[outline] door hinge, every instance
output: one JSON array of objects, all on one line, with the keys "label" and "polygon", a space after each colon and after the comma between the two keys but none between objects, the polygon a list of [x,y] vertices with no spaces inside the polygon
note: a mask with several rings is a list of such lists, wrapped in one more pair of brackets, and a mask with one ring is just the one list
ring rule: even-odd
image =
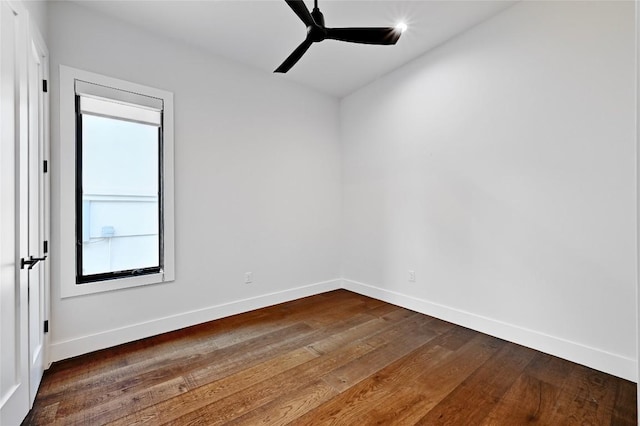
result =
[{"label": "door hinge", "polygon": [[49,161],[45,160],[43,162],[43,173],[48,173],[48,162]]},{"label": "door hinge", "polygon": [[44,322],[44,333],[48,333],[49,331],[49,322],[50,321],[46,320]]},{"label": "door hinge", "polygon": [[48,252],[48,242],[46,239],[43,243],[43,250],[44,254],[47,254]]},{"label": "door hinge", "polygon": [[43,80],[43,92],[47,93],[48,91],[48,87],[47,80]]}]

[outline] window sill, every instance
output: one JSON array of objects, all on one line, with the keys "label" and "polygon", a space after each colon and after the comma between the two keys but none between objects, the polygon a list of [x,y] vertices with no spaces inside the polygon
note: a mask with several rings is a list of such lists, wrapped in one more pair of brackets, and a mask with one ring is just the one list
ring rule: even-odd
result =
[{"label": "window sill", "polygon": [[63,286],[61,297],[66,298],[86,295],[141,286],[157,284],[174,281],[174,277],[170,277],[165,271],[160,273],[138,276],[121,278],[110,280],[85,283],[72,286]]}]

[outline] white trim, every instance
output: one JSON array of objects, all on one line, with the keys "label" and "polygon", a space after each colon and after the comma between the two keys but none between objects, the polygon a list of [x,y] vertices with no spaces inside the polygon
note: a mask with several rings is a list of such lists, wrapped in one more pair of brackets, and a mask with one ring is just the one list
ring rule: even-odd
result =
[{"label": "white trim", "polygon": [[60,274],[60,293],[62,298],[72,297],[137,286],[169,282],[175,280],[174,215],[174,126],[173,119],[174,113],[173,93],[167,91],[60,65],[60,138],[63,153],[75,152],[75,80],[82,80],[162,100],[164,104],[163,123],[163,198],[164,225],[163,229],[164,247],[164,268],[160,273],[77,285],[75,274],[75,160],[75,155],[61,155],[59,170],[61,192],[60,197],[60,241],[55,253],[59,256]]},{"label": "white trim", "polygon": [[348,279],[334,279],[282,291],[271,293],[182,313],[51,344],[49,348],[50,361],[54,362],[98,350],[187,327],[269,306],[342,288],[356,293],[409,309],[518,344],[525,346],[632,381],[637,381],[636,360],[570,341],[468,312],[463,311],[415,297]]},{"label": "white trim", "polygon": [[[43,86],[43,80],[49,82],[49,52],[43,37],[33,21],[29,16],[28,33],[29,47],[32,55],[36,57],[40,68],[39,73],[36,68],[32,68],[32,59],[28,59],[27,73],[29,82],[27,90],[29,99],[28,112],[29,128],[34,130],[35,147],[29,135],[29,152],[27,156],[29,179],[31,179],[33,163],[31,156],[35,157],[36,174],[38,181],[38,221],[39,233],[36,248],[30,246],[33,241],[29,238],[29,255],[34,254],[39,257],[44,256],[44,241],[50,241],[50,173],[44,173],[41,168],[44,160],[50,163],[50,139],[49,125],[50,121],[49,98],[49,91],[45,92]],[[30,404],[33,406],[44,371],[47,367],[49,335],[43,331],[43,322],[49,319],[50,305],[50,267],[49,262],[43,262],[38,269],[39,278],[37,282],[41,290],[38,295],[39,300],[33,299],[29,302],[29,310],[33,309],[39,311],[35,318],[29,313],[29,326],[30,334],[34,327],[38,336],[37,340],[31,337],[29,341],[36,341],[40,339],[41,345],[34,348],[29,345],[29,366],[30,370],[29,397]],[[31,109],[38,110],[38,119],[37,126],[33,127]],[[31,200],[32,183],[27,183],[29,194],[27,200]],[[31,219],[27,218],[28,226],[31,230]],[[31,101],[36,99],[37,105],[32,105]],[[37,147],[37,154],[30,150]],[[29,216],[33,208],[29,206]],[[37,324],[31,324],[32,320],[36,320]]]},{"label": "white trim", "polygon": [[[636,112],[635,116],[636,148],[635,176],[636,184],[636,201],[635,205],[636,211],[636,337],[636,370],[638,381],[640,381],[640,175],[639,171],[640,163],[640,62],[640,13],[639,0],[634,1],[635,15],[635,40],[634,63],[636,76],[635,81],[635,100]],[[640,384],[636,391],[638,424],[640,424]]]},{"label": "white trim", "polygon": [[50,350],[51,361],[57,361],[98,350],[156,335],[214,320],[285,302],[334,290],[340,289],[342,281],[338,278],[295,288],[213,306],[132,325],[102,332],[52,344]]},{"label": "white trim", "polygon": [[132,92],[120,90],[119,88],[109,87],[103,85],[99,85],[86,81],[76,80],[75,85],[76,93],[82,97],[87,98],[91,98],[114,102],[139,108],[144,108],[153,111],[160,112],[163,108],[163,99]]},{"label": "white trim", "polygon": [[549,335],[536,331],[460,310],[397,292],[351,280],[343,279],[343,288],[357,293],[406,308],[509,341],[521,345],[528,347],[632,381],[637,381],[637,364],[636,360],[583,345],[579,343]]},{"label": "white trim", "polygon": [[[44,227],[42,235],[42,239],[48,242],[48,257],[51,253],[51,172],[50,168],[52,164],[51,159],[50,118],[50,103],[51,83],[49,69],[49,61],[50,55],[46,44],[44,38],[35,22],[29,17],[29,31],[32,41],[41,55],[42,62],[43,79],[46,80],[49,86],[47,92],[42,91],[43,101],[42,105],[43,107],[42,116],[43,122],[42,127],[43,135],[42,160],[47,162],[49,169],[47,173],[42,173],[44,197]],[[42,264],[44,285],[43,286],[44,292],[41,296],[43,298],[44,310],[43,315],[45,320],[49,320],[51,315],[51,261],[49,260]],[[43,352],[44,366],[45,370],[49,367],[48,356],[50,337],[50,333],[44,333]]]}]

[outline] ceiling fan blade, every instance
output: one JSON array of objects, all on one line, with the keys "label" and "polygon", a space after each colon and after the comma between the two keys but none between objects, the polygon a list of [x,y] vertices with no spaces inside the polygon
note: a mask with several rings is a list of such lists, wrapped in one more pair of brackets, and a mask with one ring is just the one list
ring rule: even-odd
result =
[{"label": "ceiling fan blade", "polygon": [[307,27],[315,25],[315,22],[303,0],[285,0],[290,7],[303,22]]},{"label": "ceiling fan blade", "polygon": [[281,73],[285,73],[291,69],[299,60],[309,48],[313,42],[309,39],[305,39],[290,55],[274,72]]},{"label": "ceiling fan blade", "polygon": [[386,45],[396,44],[401,35],[401,31],[399,29],[392,27],[374,27],[368,28],[364,27],[362,28],[326,28],[326,38],[342,41],[367,44]]}]

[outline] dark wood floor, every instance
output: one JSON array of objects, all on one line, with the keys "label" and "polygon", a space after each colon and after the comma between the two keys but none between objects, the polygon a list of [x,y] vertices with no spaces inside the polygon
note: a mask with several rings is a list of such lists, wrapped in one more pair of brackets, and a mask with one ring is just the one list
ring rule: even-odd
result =
[{"label": "dark wood floor", "polygon": [[23,424],[32,425],[121,425],[144,424],[204,425],[223,424],[367,425],[372,424],[393,425],[636,425],[636,387],[634,383],[489,336],[363,296],[340,290],[242,314],[53,364],[45,375],[33,409]]}]

